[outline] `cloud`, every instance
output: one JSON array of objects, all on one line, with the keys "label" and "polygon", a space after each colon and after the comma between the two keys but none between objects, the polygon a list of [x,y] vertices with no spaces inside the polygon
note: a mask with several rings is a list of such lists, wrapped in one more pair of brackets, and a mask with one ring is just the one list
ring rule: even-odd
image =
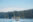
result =
[{"label": "cloud", "polygon": [[4,8],[0,10],[0,12],[4,12],[13,11],[17,10],[15,11],[19,11],[23,10],[21,11],[29,9],[27,8]]}]

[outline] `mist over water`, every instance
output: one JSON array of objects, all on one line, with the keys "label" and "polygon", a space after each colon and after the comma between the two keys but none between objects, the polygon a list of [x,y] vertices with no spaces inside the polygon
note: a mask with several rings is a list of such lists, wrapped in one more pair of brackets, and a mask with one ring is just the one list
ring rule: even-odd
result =
[{"label": "mist over water", "polygon": [[21,19],[18,21],[10,19],[0,19],[0,22],[33,22],[33,19]]}]

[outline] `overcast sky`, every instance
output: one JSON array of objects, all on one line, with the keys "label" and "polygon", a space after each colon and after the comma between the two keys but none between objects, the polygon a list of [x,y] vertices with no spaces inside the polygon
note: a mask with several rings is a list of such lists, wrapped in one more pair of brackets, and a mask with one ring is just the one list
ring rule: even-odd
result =
[{"label": "overcast sky", "polygon": [[23,10],[29,9],[33,8],[33,0],[0,0],[0,12],[4,12],[11,11],[18,10],[16,11]]}]

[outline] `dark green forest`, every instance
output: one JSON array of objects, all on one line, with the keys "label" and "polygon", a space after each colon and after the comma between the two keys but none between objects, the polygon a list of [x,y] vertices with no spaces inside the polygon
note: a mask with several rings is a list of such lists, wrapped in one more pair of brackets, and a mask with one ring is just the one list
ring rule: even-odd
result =
[{"label": "dark green forest", "polygon": [[30,10],[19,11],[7,12],[0,12],[0,18],[11,18],[15,16],[15,17],[20,16],[20,18],[33,18],[33,9],[28,9]]}]

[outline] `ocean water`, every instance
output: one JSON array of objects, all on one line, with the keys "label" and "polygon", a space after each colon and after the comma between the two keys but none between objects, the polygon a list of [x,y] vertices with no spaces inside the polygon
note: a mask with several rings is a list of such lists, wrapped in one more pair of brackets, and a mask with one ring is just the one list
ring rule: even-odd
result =
[{"label": "ocean water", "polygon": [[10,19],[0,19],[0,22],[33,22],[33,19],[21,19],[18,21]]}]

